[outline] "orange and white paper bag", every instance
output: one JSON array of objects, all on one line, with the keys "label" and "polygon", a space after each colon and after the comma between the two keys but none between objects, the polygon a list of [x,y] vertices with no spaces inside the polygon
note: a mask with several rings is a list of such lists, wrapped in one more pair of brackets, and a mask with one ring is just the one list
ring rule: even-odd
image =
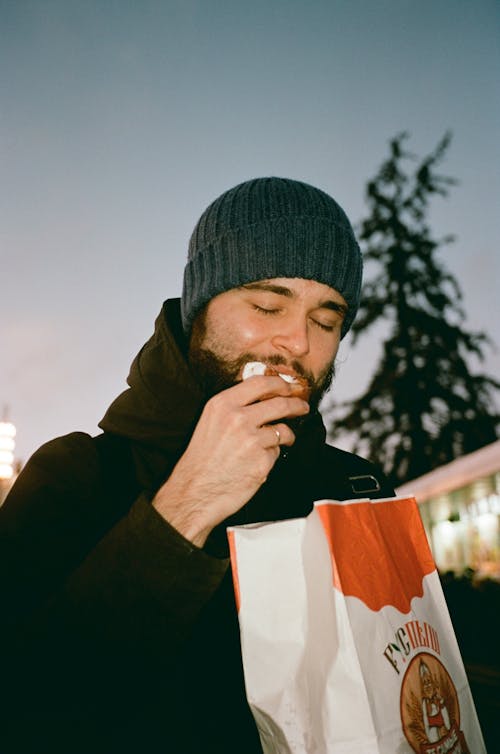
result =
[{"label": "orange and white paper bag", "polygon": [[482,754],[485,749],[468,683],[437,573],[415,501],[411,498],[393,498],[385,500],[319,501],[308,518],[238,527],[228,529],[236,597],[238,606],[247,697],[256,721],[264,754]]}]

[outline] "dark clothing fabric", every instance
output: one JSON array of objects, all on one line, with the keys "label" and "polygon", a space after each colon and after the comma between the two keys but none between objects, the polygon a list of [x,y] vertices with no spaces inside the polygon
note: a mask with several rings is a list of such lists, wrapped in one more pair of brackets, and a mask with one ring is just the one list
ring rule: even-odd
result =
[{"label": "dark clothing fabric", "polygon": [[134,361],[128,380],[129,387],[111,406],[101,423],[104,433],[96,438],[78,432],[47,443],[30,459],[0,511],[0,578],[2,589],[1,643],[3,656],[0,752],[93,752],[205,752],[255,754],[261,752],[258,735],[245,698],[238,629],[225,530],[229,524],[307,516],[315,500],[324,498],[387,497],[394,494],[379,472],[365,460],[326,445],[324,427],[318,414],[307,418],[293,447],[279,459],[264,485],[240,512],[214,530],[202,550],[189,543],[156,512],[150,501],[183,452],[203,408],[204,398],[191,373],[183,350],[178,301],[167,302],[157,320],[155,332]]}]

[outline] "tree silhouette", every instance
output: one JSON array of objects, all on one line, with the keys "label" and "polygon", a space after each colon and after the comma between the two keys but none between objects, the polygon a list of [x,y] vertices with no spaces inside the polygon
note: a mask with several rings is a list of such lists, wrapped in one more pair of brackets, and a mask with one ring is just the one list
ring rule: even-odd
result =
[{"label": "tree silhouette", "polygon": [[[415,478],[442,464],[495,440],[499,417],[492,397],[500,384],[486,375],[471,374],[467,361],[472,355],[482,360],[489,341],[485,334],[467,332],[463,326],[465,315],[461,305],[462,296],[458,283],[439,260],[438,253],[442,246],[453,241],[451,235],[441,239],[433,238],[427,220],[430,201],[437,195],[445,197],[455,180],[437,173],[436,168],[449,146],[451,135],[447,133],[431,154],[420,160],[404,149],[407,133],[400,133],[390,143],[390,154],[365,189],[369,214],[361,223],[358,234],[367,269],[375,271],[364,285],[361,306],[352,330],[353,344],[377,322],[389,323],[390,331],[374,374],[364,394],[352,401],[327,409],[326,416],[332,427],[331,436],[347,432],[355,438],[354,448],[380,464],[395,485]],[[414,169],[406,173],[404,167],[409,163]]]}]

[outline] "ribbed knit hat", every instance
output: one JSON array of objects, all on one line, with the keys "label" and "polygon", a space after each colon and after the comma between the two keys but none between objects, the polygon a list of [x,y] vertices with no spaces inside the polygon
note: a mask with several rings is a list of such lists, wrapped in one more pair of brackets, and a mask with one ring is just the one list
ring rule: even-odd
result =
[{"label": "ribbed knit hat", "polygon": [[190,241],[181,302],[181,311],[184,330],[189,335],[194,319],[200,310],[215,296],[230,289],[259,280],[281,277],[311,279],[332,287],[342,295],[348,305],[348,312],[342,327],[342,337],[347,333],[354,319],[359,303],[362,273],[361,253],[348,218],[340,206],[326,193],[310,185],[295,180],[271,177],[250,180],[225,192],[206,209],[195,228]]}]

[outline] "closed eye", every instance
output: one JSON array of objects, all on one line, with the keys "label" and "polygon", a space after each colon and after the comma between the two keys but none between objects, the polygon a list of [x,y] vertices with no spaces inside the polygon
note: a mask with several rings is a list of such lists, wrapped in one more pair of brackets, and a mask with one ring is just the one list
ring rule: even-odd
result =
[{"label": "closed eye", "polygon": [[[330,323],[326,323],[311,317],[310,320],[313,325],[321,330],[321,331],[329,333],[334,332],[338,327],[342,319],[341,316],[338,321]],[[252,305],[253,310],[265,316],[276,316],[282,313],[282,308],[278,307],[265,307],[252,302],[251,307]]]},{"label": "closed eye", "polygon": [[313,319],[313,323],[321,329],[327,332],[331,332],[335,329],[335,325],[329,325],[325,324]]},{"label": "closed eye", "polygon": [[279,308],[266,308],[259,306],[256,304],[252,304],[253,309],[257,311],[266,315],[270,315],[277,314],[281,311]]}]

